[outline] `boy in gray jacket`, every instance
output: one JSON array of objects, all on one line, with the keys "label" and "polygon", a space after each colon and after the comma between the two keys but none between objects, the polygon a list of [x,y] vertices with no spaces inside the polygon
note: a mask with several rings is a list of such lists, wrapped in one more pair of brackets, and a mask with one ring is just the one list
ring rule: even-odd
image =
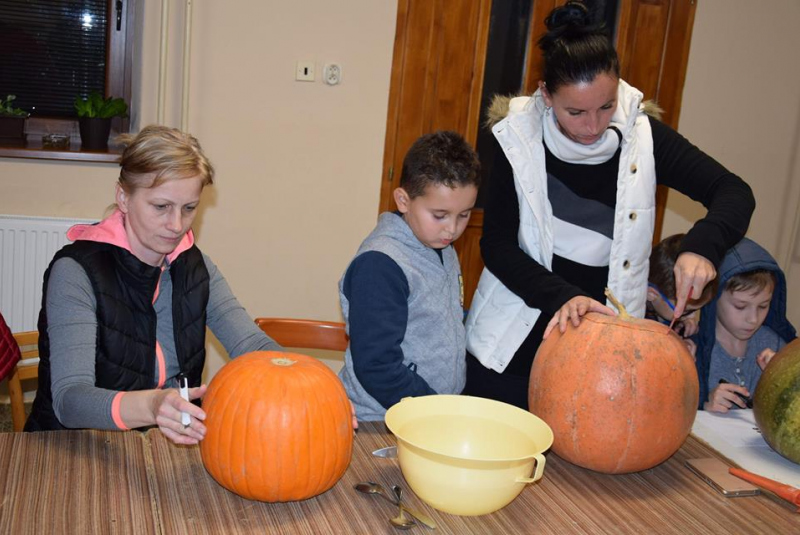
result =
[{"label": "boy in gray jacket", "polygon": [[340,375],[360,421],[382,420],[387,409],[404,397],[434,394],[459,394],[465,385],[465,333],[463,321],[463,286],[458,258],[452,244],[464,232],[476,200],[480,178],[480,165],[476,154],[461,136],[453,132],[437,132],[420,137],[410,148],[404,160],[400,184],[393,194],[399,211],[382,213],[377,226],[363,242],[339,283],[340,301],[350,341]]}]

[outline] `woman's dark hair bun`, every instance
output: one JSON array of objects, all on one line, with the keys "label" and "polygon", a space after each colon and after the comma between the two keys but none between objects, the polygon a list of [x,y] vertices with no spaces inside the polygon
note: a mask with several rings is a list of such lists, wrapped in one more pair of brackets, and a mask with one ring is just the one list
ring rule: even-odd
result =
[{"label": "woman's dark hair bun", "polygon": [[587,7],[580,1],[571,0],[564,5],[553,10],[546,19],[545,22],[547,29],[551,31],[568,26],[585,26],[593,24]]},{"label": "woman's dark hair bun", "polygon": [[538,44],[543,53],[544,62],[542,75],[549,92],[554,94],[561,86],[582,82],[591,82],[598,74],[608,73],[619,79],[619,61],[608,32],[602,22],[594,22],[589,9],[582,1],[570,0],[564,5],[552,10],[545,20],[548,31],[540,37]]}]

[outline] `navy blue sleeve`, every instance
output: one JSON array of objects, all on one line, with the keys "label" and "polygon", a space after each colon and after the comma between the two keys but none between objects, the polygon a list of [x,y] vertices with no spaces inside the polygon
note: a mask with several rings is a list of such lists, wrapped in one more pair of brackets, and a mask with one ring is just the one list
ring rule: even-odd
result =
[{"label": "navy blue sleeve", "polygon": [[350,350],[356,377],[366,391],[387,409],[398,402],[404,397],[436,394],[423,378],[403,364],[404,356],[400,345],[404,338],[407,324],[409,289],[408,282],[401,268],[387,254],[371,251],[358,256],[350,265],[345,275],[343,286],[343,292],[349,303],[349,326]]}]

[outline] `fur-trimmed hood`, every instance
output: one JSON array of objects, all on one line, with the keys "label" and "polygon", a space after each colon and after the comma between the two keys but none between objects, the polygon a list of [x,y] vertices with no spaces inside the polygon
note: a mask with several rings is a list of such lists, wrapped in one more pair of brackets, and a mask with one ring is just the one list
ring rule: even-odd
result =
[{"label": "fur-trimmed hood", "polygon": [[[520,107],[525,103],[530,96],[521,94],[516,96],[502,95],[495,95],[490,105],[487,109],[486,120],[483,125],[490,128],[508,116],[510,110],[517,107],[511,102],[519,98]],[[663,109],[659,107],[655,101],[648,100],[642,102],[640,107],[644,113],[656,119],[660,120],[663,114]]]}]

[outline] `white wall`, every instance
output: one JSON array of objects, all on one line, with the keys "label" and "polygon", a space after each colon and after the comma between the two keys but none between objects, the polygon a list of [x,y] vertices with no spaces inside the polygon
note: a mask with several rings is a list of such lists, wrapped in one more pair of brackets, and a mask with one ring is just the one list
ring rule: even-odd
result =
[{"label": "white wall", "polygon": [[[374,225],[377,214],[397,3],[392,0],[270,0],[239,0],[235,2],[193,2],[190,93],[188,130],[197,136],[218,171],[215,185],[206,190],[197,229],[199,246],[214,259],[251,316],[283,316],[340,320],[337,281],[359,244]],[[98,218],[113,199],[113,187],[118,174],[117,165],[54,162],[0,158],[0,213]],[[135,121],[138,126],[156,122],[161,1],[145,0],[141,14],[143,33],[136,86]],[[180,127],[184,1],[170,0],[170,37],[168,49],[166,124]],[[295,60],[315,60],[318,69],[317,82],[294,82]],[[323,62],[338,61],[343,67],[343,83],[329,87],[320,81]],[[212,375],[226,360],[213,345],[207,375]]]},{"label": "white wall", "polygon": [[[699,0],[697,8],[682,104],[679,131],[695,144],[744,179],[753,189],[758,204],[747,235],[772,253],[789,276],[789,316],[795,325],[800,325],[800,256],[800,245],[795,228],[800,206],[800,81],[797,53],[800,48],[800,33],[796,30],[800,17],[800,2],[796,0]],[[704,207],[671,190],[669,195],[662,236],[685,231],[705,213]],[[793,255],[796,259],[794,267],[790,259]]]}]

